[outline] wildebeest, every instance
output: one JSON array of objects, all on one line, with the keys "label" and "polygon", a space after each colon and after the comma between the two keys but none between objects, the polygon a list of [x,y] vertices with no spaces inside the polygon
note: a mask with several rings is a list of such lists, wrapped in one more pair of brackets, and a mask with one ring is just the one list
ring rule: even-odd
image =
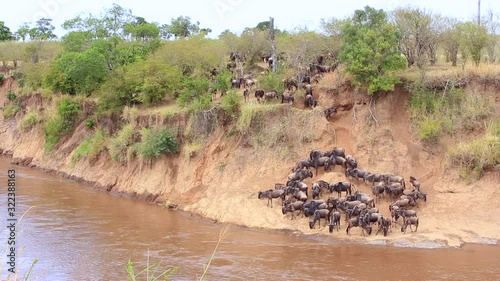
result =
[{"label": "wildebeest", "polygon": [[352,194],[352,184],[349,182],[339,182],[341,181],[329,186],[329,188],[330,192],[334,192],[334,191],[338,193],[338,197],[341,197],[341,192],[346,192],[346,196]]},{"label": "wildebeest", "polygon": [[420,183],[415,177],[411,176],[410,176],[409,180],[412,185],[413,185],[414,189],[419,190],[420,190]]},{"label": "wildebeest", "polygon": [[304,85],[304,87],[306,95],[311,95],[312,97],[313,93],[313,89],[312,85],[308,84]]},{"label": "wildebeest", "polygon": [[298,84],[296,80],[297,79],[290,78],[288,78],[283,80],[284,85],[284,89],[287,89],[289,91],[293,91],[295,87],[295,91],[298,87]]},{"label": "wildebeest", "polygon": [[249,101],[249,91],[248,89],[244,89],[243,94],[245,102]]},{"label": "wildebeest", "polygon": [[371,182],[373,184],[377,182],[382,182],[383,180],[383,176],[385,175],[378,173],[372,173],[369,172],[365,175],[364,180],[366,182]]},{"label": "wildebeest", "polygon": [[304,159],[300,161],[296,163],[296,164],[292,170],[292,172],[296,172],[303,169],[303,168],[310,169],[308,168],[312,167],[312,163],[310,159]]},{"label": "wildebeest", "polygon": [[294,104],[294,98],[293,93],[286,91],[282,94],[282,99],[281,103],[285,103],[285,102]]},{"label": "wildebeest", "polygon": [[406,233],[407,226],[411,226],[410,227],[411,232],[413,232],[412,227],[412,225],[415,225],[415,232],[417,231],[419,224],[419,218],[417,217],[407,217],[406,219],[405,217],[403,224],[401,228],[401,232]]},{"label": "wildebeest", "polygon": [[307,197],[306,193],[302,191],[298,188],[291,187],[287,187],[285,190],[285,194],[292,194],[297,200],[305,202],[306,200],[307,202]]},{"label": "wildebeest", "polygon": [[385,193],[390,196],[394,198],[396,198],[402,195],[404,190],[404,187],[399,183],[392,183],[390,184],[386,184],[385,187]]},{"label": "wildebeest", "polygon": [[292,181],[287,181],[286,186],[289,187],[297,188],[303,192],[307,195],[308,194],[307,189],[308,191],[308,187],[307,184],[301,181],[294,180]]},{"label": "wildebeest", "polygon": [[396,176],[388,174],[385,174],[383,179],[387,184],[396,182],[399,183],[405,188],[405,183],[404,178],[400,176]]},{"label": "wildebeest", "polygon": [[323,77],[324,76],[320,73],[318,73],[314,75],[313,76],[311,80],[317,83],[316,84],[320,83],[319,82]]},{"label": "wildebeest", "polygon": [[346,159],[340,156],[338,156],[332,155],[325,164],[325,169],[329,171],[329,167],[332,166],[338,165],[344,168],[344,169],[347,168],[347,163]]},{"label": "wildebeest", "polygon": [[[327,223],[329,219],[329,217],[330,211],[327,209],[320,209],[315,211],[309,222],[309,225],[310,229],[313,229],[315,225],[315,224],[317,220],[320,228],[321,226],[320,221],[321,223],[321,218],[324,218]],[[325,225],[326,227],[326,222]]]},{"label": "wildebeest", "polygon": [[264,90],[260,89],[257,89],[255,92],[255,97],[260,104],[261,100],[262,99],[263,99],[265,92],[264,94]]},{"label": "wildebeest", "polygon": [[296,180],[301,181],[305,179],[306,178],[311,177],[312,179],[313,175],[313,174],[311,170],[302,170],[295,172],[289,175],[288,178],[289,181]]},{"label": "wildebeest", "polygon": [[304,105],[307,107],[311,108],[311,109],[317,106],[317,100],[315,100],[311,94],[307,94],[304,101]]},{"label": "wildebeest", "polygon": [[332,115],[333,117],[333,114],[337,113],[337,111],[336,107],[330,107],[326,109],[325,108],[324,112],[326,119],[329,120]]},{"label": "wildebeest", "polygon": [[251,89],[254,85],[255,87],[256,81],[257,80],[252,79],[246,79],[245,82],[244,86]]},{"label": "wildebeest", "polygon": [[313,199],[319,199],[320,195],[322,194],[322,190],[324,189],[328,189],[329,185],[329,183],[325,181],[321,180],[320,181],[314,182],[312,185],[312,195]]},{"label": "wildebeest", "polygon": [[270,190],[263,191],[259,191],[258,195],[258,199],[264,198],[268,198],[268,201],[267,206],[269,206],[269,202],[271,202],[271,209],[273,206],[272,199],[280,198],[284,199],[284,195],[285,191],[284,190],[268,189]]},{"label": "wildebeest", "polygon": [[385,190],[385,183],[381,182],[380,182],[376,185],[374,185],[371,187],[372,193],[377,199],[381,199],[380,198],[383,194]]},{"label": "wildebeest", "polygon": [[[375,207],[375,200],[364,193],[356,192],[355,194],[351,195],[347,195],[346,198],[349,201],[353,201],[357,200],[362,202],[363,203],[367,204],[367,206]],[[351,196],[352,200],[349,199],[349,196]]]},{"label": "wildebeest", "polygon": [[278,94],[274,91],[270,91],[272,92],[268,92],[264,94],[264,97],[266,101],[269,100],[274,99],[278,99]]},{"label": "wildebeest", "polygon": [[346,158],[347,164],[346,162],[347,166],[346,168],[348,167],[352,169],[357,168],[357,160],[351,155],[346,155],[345,160]]},{"label": "wildebeest", "polygon": [[348,177],[350,177],[348,176],[355,178],[358,182],[359,180],[359,178],[363,178],[363,181],[368,172],[364,170],[357,168],[352,169],[348,168],[345,171],[345,176]]},{"label": "wildebeest", "polygon": [[240,88],[240,84],[239,80],[235,79],[234,78],[231,82],[231,88]]},{"label": "wildebeest", "polygon": [[325,172],[328,168],[329,157],[325,156],[324,156],[322,157],[315,158],[311,160],[312,164],[314,167],[316,171],[316,175],[318,175],[318,167],[323,166],[324,166]]},{"label": "wildebeest", "polygon": [[295,215],[294,216],[295,211],[299,210],[299,215],[301,212],[304,216],[303,211],[303,206],[304,202],[302,201],[298,201],[291,203],[282,206],[282,212],[285,216],[289,211],[292,215],[291,216],[292,221],[294,219]]},{"label": "wildebeest", "polygon": [[340,220],[341,216],[339,212],[337,211],[332,211],[330,215],[329,224],[329,232],[332,233],[335,226],[337,229],[338,232],[340,228]]},{"label": "wildebeest", "polygon": [[348,224],[346,231],[347,234],[350,235],[349,230],[353,227],[361,227],[363,236],[365,236],[365,231],[369,234],[367,235],[371,235],[372,229],[372,228],[370,225],[366,224],[362,218],[358,216],[358,217],[353,218],[349,219]]},{"label": "wildebeest", "polygon": [[395,205],[396,206],[400,208],[405,208],[410,207],[410,200],[408,199],[401,199],[394,202],[389,205],[389,211],[392,211],[392,209]]}]

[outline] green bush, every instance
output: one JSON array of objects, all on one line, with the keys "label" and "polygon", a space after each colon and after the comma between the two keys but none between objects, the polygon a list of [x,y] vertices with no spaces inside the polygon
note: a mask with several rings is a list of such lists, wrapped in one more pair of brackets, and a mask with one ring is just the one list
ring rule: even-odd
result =
[{"label": "green bush", "polygon": [[425,117],[424,119],[419,122],[419,126],[418,131],[420,139],[426,141],[435,143],[439,141],[442,131],[442,125],[440,120],[432,118],[433,117]]},{"label": "green bush", "polygon": [[89,118],[85,121],[85,123],[87,128],[91,129],[94,125],[94,123],[93,119]]},{"label": "green bush", "polygon": [[21,106],[17,103],[15,103],[13,104],[7,105],[3,110],[3,116],[6,118],[12,117],[13,116],[18,112],[21,110]]},{"label": "green bush", "polygon": [[72,129],[75,122],[78,118],[80,114],[80,105],[76,102],[70,98],[64,97],[57,106],[57,113],[47,120],[44,126],[45,138],[46,136],[45,150],[49,153],[53,148],[54,146],[64,134],[69,133]]},{"label": "green bush", "polygon": [[268,72],[260,78],[259,83],[260,87],[266,92],[272,91],[276,91],[278,94],[282,94],[284,91],[284,85],[282,81],[284,77],[284,76],[277,73],[269,72]]},{"label": "green bush", "polygon": [[238,115],[241,105],[241,96],[239,95],[234,91],[230,91],[230,92],[222,97],[221,102],[221,108],[227,113],[234,118]]},{"label": "green bush", "polygon": [[106,140],[104,134],[102,130],[97,130],[93,136],[86,138],[82,142],[74,151],[71,157],[72,162],[76,162],[82,159],[88,159],[92,157],[96,156],[102,151],[103,151],[106,146]]},{"label": "green bush", "polygon": [[0,85],[2,85],[4,81],[4,79],[5,79],[3,74],[0,73]]},{"label": "green bush", "polygon": [[179,95],[177,101],[181,106],[185,107],[189,107],[190,109],[195,111],[204,109],[211,105],[211,94],[209,94],[210,82],[207,78],[201,78],[185,77],[182,83],[183,85],[183,89]]},{"label": "green bush", "polygon": [[13,92],[9,90],[10,91],[8,91],[6,96],[9,101],[13,101],[17,100],[17,97],[14,92]]},{"label": "green bush", "polygon": [[139,154],[144,158],[157,158],[164,154],[168,155],[169,154],[177,153],[178,151],[177,143],[174,132],[165,128],[150,128],[152,129],[143,128],[141,131],[141,141],[139,145],[138,150]]},{"label": "green bush", "polygon": [[20,128],[25,131],[29,130],[30,129],[36,125],[40,120],[40,119],[38,115],[36,112],[28,112],[23,118],[20,123]]},{"label": "green bush", "polygon": [[58,107],[58,112],[61,117],[62,117],[63,123],[63,128],[66,130],[70,130],[80,113],[80,105],[76,102],[71,99],[66,97],[61,102]]},{"label": "green bush", "polygon": [[61,116],[57,115],[55,115],[46,121],[44,125],[45,141],[45,151],[48,152],[52,151],[52,150],[55,145],[64,134],[65,129],[64,128],[64,121]]}]

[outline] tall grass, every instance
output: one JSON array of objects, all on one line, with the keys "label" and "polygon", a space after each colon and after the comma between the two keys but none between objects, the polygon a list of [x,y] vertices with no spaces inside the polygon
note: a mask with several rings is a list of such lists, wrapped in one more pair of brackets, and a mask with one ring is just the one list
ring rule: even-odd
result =
[{"label": "tall grass", "polygon": [[19,126],[21,130],[26,131],[27,131],[37,125],[41,120],[41,119],[38,114],[34,111],[29,111],[22,119],[20,122]]},{"label": "tall grass", "polygon": [[112,160],[119,162],[123,164],[127,163],[127,153],[129,146],[135,143],[133,138],[135,131],[134,126],[130,124],[126,124],[116,135],[116,136],[111,139],[108,146],[109,152]]},{"label": "tall grass", "polygon": [[238,130],[242,133],[248,133],[252,129],[256,128],[251,128],[252,122],[254,126],[259,124],[256,124],[263,118],[262,113],[274,111],[278,110],[282,105],[278,104],[265,104],[249,103],[245,103],[241,109],[241,114],[238,120],[237,125]]},{"label": "tall grass", "polygon": [[479,179],[483,174],[485,170],[497,167],[500,163],[500,120],[497,120],[489,124],[485,135],[469,142],[461,142],[454,148],[449,150],[448,155],[448,161],[452,166],[459,167],[462,172],[462,177],[466,178],[471,175]]},{"label": "tall grass", "polygon": [[106,139],[103,130],[99,129],[91,136],[84,139],[80,145],[76,148],[71,156],[72,163],[74,163],[82,159],[86,159],[87,160],[98,155],[102,151],[106,148]]},{"label": "tall grass", "polygon": [[[151,281],[162,280],[166,280],[170,279],[173,274],[178,270],[178,267],[170,267],[166,269],[160,269],[161,263],[153,264],[150,265],[150,255],[148,249],[147,262],[146,268],[136,273],[135,271],[133,262],[129,259],[127,264],[126,269],[128,276],[128,281],[135,281],[142,280]],[[139,277],[145,276],[145,279],[139,279]]]},{"label": "tall grass", "polygon": [[484,128],[484,121],[492,115],[493,110],[489,101],[476,93],[470,93],[466,94],[463,90],[452,88],[444,92],[439,92],[427,89],[419,85],[415,85],[410,88],[412,95],[410,105],[411,118],[416,126],[416,130],[420,139],[427,142],[434,143],[439,142],[442,136],[446,134],[452,134],[459,130],[472,130]]}]

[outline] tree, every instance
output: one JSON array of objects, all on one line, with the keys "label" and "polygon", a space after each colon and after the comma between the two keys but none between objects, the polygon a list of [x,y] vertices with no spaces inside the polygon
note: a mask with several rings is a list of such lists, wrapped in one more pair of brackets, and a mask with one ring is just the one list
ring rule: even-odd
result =
[{"label": "tree", "polygon": [[465,23],[458,23],[457,27],[459,34],[459,38],[461,38],[461,45],[463,46],[464,50],[472,59],[476,66],[480,64],[482,50],[486,45],[488,38],[487,30],[484,26],[480,26],[473,22],[467,22]]},{"label": "tree", "polygon": [[174,36],[175,39],[180,38],[185,38],[190,36],[190,35],[198,33],[200,31],[199,22],[195,22],[197,24],[191,23],[191,18],[189,17],[180,16],[176,19],[172,18],[171,22],[168,26],[166,31],[170,34]]},{"label": "tree", "polygon": [[499,15],[494,15],[492,10],[490,8],[487,12],[486,16],[482,19],[481,20],[482,23],[486,28],[488,32],[488,40],[486,46],[485,45],[490,63],[494,63],[496,61],[495,50],[497,46],[497,39],[496,37],[498,32],[500,28],[500,22],[498,21]]},{"label": "tree", "polygon": [[457,20],[452,18],[447,18],[448,27],[444,30],[443,35],[443,45],[446,55],[446,62],[451,61],[453,66],[457,65],[458,58],[458,54],[460,47],[460,34],[457,28],[457,24],[458,24]]},{"label": "tree", "polygon": [[342,28],[343,40],[343,44],[341,48],[340,58],[346,65],[346,71],[354,76],[354,82],[368,87],[368,92],[372,94],[378,91],[384,91],[393,90],[395,84],[400,81],[394,74],[395,71],[405,68],[407,62],[400,54],[398,47],[398,40],[397,33],[394,26],[388,23],[386,13],[382,10],[376,10],[371,7],[367,6],[362,10],[356,10],[353,16]]},{"label": "tree", "polygon": [[31,28],[28,32],[31,40],[39,39],[40,40],[49,40],[57,38],[57,37],[53,32],[55,28],[52,24],[52,19],[42,18],[36,22],[36,23],[35,27]]},{"label": "tree", "polygon": [[9,28],[6,26],[5,25],[3,21],[0,21],[0,41],[6,41],[13,40],[14,38]]},{"label": "tree", "polygon": [[154,38],[158,38],[160,34],[160,28],[155,24],[146,22],[144,18],[140,17],[136,17],[136,21],[129,23],[124,24],[124,30],[125,34],[130,34],[132,37],[132,39],[144,41],[147,41]]},{"label": "tree", "polygon": [[29,35],[29,31],[30,29],[28,23],[23,23],[23,25],[17,30],[16,35],[19,38],[17,39],[22,39],[23,43],[25,40]]},{"label": "tree", "polygon": [[396,27],[399,34],[399,48],[402,54],[406,57],[409,67],[415,64],[421,69],[426,62],[428,50],[431,40],[431,16],[424,11],[419,9],[408,9],[400,8],[393,11],[393,16]]},{"label": "tree", "polygon": [[104,82],[107,75],[106,64],[104,56],[94,49],[89,49],[82,53],[72,52],[63,53],[55,62],[46,78],[45,83],[48,87],[55,91],[73,95],[76,94],[84,94],[88,95],[99,88],[100,84]]}]

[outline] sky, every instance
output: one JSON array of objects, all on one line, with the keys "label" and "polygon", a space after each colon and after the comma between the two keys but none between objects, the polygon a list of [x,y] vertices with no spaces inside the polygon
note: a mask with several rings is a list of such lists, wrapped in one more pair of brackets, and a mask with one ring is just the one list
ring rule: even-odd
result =
[{"label": "sky", "polygon": [[[260,22],[269,20],[269,17],[274,17],[275,27],[282,30],[292,30],[298,27],[319,31],[321,19],[342,18],[351,16],[356,9],[362,9],[367,5],[380,9],[390,11],[398,7],[417,7],[463,20],[468,20],[477,15],[478,0],[376,0],[301,0],[276,1],[266,0],[178,0],[174,1],[144,0],[139,1],[127,0],[9,0],[8,7],[4,6],[0,13],[0,20],[14,32],[25,22],[34,22],[43,17],[53,19],[56,35],[61,36],[67,32],[60,27],[62,23],[81,14],[91,13],[97,15],[114,3],[131,10],[133,15],[144,17],[148,22],[169,23],[171,19],[182,15],[190,17],[193,22],[200,21],[200,28],[211,28],[212,32],[209,37],[215,38],[223,31],[227,29],[238,34],[246,27],[254,27]],[[500,14],[500,0],[481,0],[481,13],[485,14],[489,8],[496,14]]]}]

